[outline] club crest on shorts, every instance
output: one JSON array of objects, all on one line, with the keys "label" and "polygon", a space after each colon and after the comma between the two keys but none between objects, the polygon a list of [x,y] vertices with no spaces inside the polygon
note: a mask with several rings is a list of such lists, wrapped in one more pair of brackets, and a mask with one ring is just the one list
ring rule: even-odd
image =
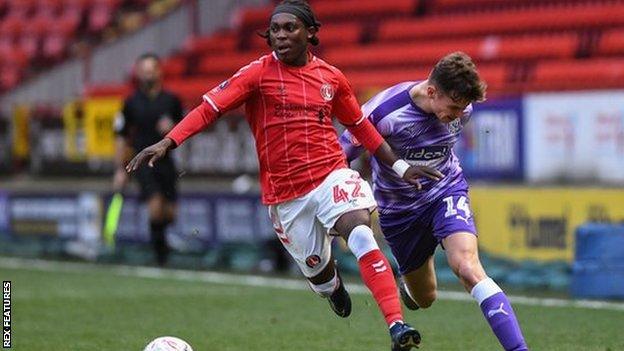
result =
[{"label": "club crest on shorts", "polygon": [[334,96],[334,92],[333,88],[330,84],[326,83],[321,86],[320,91],[321,95],[325,101],[330,101],[332,100]]},{"label": "club crest on shorts", "polygon": [[311,268],[315,268],[321,262],[321,258],[317,255],[310,255],[312,256],[308,256],[305,261],[307,266]]}]

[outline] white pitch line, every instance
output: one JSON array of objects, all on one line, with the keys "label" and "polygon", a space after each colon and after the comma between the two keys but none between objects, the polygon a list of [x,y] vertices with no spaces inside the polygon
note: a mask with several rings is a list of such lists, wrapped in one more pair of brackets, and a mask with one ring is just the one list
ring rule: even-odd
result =
[{"label": "white pitch line", "polygon": [[[212,272],[171,269],[165,269],[120,265],[102,265],[83,263],[52,261],[33,259],[14,258],[0,257],[0,267],[15,269],[31,269],[49,272],[73,272],[77,273],[92,272],[111,273],[121,276],[157,279],[168,279],[186,281],[261,287],[292,290],[309,290],[308,286],[303,279],[299,280],[249,275],[242,275]],[[539,298],[514,295],[509,295],[510,300],[515,304],[522,305],[553,307],[567,307],[589,309],[624,311],[624,303],[611,302],[594,300],[572,300],[552,298]],[[474,302],[468,293],[456,291],[439,291],[437,295],[440,300],[446,300]],[[368,288],[360,284],[347,284],[349,292],[357,294],[369,294]]]}]

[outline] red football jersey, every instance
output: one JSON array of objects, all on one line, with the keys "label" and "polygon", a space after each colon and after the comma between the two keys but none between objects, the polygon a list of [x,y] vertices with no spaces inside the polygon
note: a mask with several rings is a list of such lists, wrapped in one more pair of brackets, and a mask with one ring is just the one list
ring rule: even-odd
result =
[{"label": "red football jersey", "polygon": [[[332,116],[336,116],[341,123],[348,126],[354,126],[362,121],[362,112],[350,85],[341,71],[309,53],[309,63],[301,67],[284,65],[274,54],[268,54],[242,68],[230,78],[204,95],[203,100],[219,115],[245,103],[246,117],[255,138],[260,170],[262,197],[264,204],[275,204],[301,196],[316,188],[333,170],[347,166],[345,157],[332,122]],[[182,132],[180,128],[175,128],[169,136],[178,144],[192,134]],[[205,117],[201,123],[211,123],[212,116]]]}]

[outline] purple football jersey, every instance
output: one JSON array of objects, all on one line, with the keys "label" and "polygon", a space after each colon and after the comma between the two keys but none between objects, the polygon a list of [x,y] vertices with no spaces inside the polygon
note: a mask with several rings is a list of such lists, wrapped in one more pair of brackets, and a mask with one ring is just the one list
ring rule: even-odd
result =
[{"label": "purple football jersey", "polygon": [[[414,103],[409,94],[409,90],[420,82],[403,82],[384,90],[363,105],[362,110],[398,156],[413,165],[424,165],[437,169],[446,176],[440,181],[434,181],[424,177],[420,180],[423,187],[420,191],[399,177],[390,167],[371,157],[371,166],[373,173],[373,187],[380,213],[390,218],[399,213],[417,213],[426,205],[452,190],[468,190],[457,156],[453,153],[453,148],[463,127],[468,121],[472,112],[472,105],[468,105],[461,117],[450,123],[443,123],[433,114],[425,112]],[[349,132],[345,131],[340,137],[340,141],[349,161],[358,157],[364,150]],[[401,218],[396,218],[397,221],[402,222]]]}]

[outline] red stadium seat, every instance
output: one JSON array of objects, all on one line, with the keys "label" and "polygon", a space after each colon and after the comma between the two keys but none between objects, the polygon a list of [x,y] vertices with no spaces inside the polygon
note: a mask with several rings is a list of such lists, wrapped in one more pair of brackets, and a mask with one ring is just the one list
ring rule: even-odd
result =
[{"label": "red stadium seat", "polygon": [[340,18],[352,20],[356,18],[367,18],[374,17],[378,19],[381,17],[395,16],[408,16],[415,12],[417,1],[411,0],[387,0],[383,1],[375,0],[343,0],[341,1],[322,1],[314,4],[313,8],[319,21],[339,19]]},{"label": "red stadium seat", "polygon": [[326,51],[325,56],[328,62],[335,65],[340,68],[349,69],[368,69],[378,67],[410,67],[427,65],[431,65],[448,53],[460,50],[465,52],[470,55],[476,55],[480,47],[480,40],[457,40],[455,41],[418,43],[402,45],[398,50],[395,44],[380,44],[368,46],[341,48],[337,48]]},{"label": "red stadium seat", "polygon": [[62,7],[64,2],[63,0],[38,0],[36,6],[36,11],[37,15],[41,15],[49,17],[55,17],[58,13]]},{"label": "red stadium seat", "polygon": [[361,71],[352,71],[346,70],[343,72],[356,91],[361,91],[372,88],[375,89],[381,89],[400,82],[409,80],[422,79],[428,76],[430,68],[424,66],[419,68],[406,70],[406,69],[381,70]]},{"label": "red stadium seat", "polygon": [[587,0],[551,0],[547,1],[539,0],[515,0],[511,1],[507,0],[433,0],[429,2],[427,9],[428,13],[439,14],[444,14],[462,12],[493,11],[518,8],[537,7],[541,7],[557,5],[566,5],[587,3]]},{"label": "red stadium seat", "polygon": [[117,8],[121,0],[96,0],[95,4],[91,7],[89,15],[89,30],[93,32],[98,32],[105,28],[105,27],[109,25],[113,18],[113,15]]},{"label": "red stadium seat", "polygon": [[71,20],[59,20],[51,27],[44,39],[42,51],[43,56],[48,59],[53,61],[57,61],[63,57],[67,50],[70,41],[74,35],[76,30],[76,23]]},{"label": "red stadium seat", "polygon": [[20,78],[20,72],[18,68],[10,66],[2,66],[0,69],[0,90],[7,90],[15,86],[19,82]]},{"label": "red stadium seat", "polygon": [[173,57],[164,59],[162,63],[162,71],[165,78],[174,77],[180,77],[185,73],[187,69],[187,65],[186,58],[178,56],[179,57]]},{"label": "red stadium seat", "polygon": [[548,61],[539,63],[536,68],[532,79],[525,88],[529,90],[581,90],[601,88],[621,88],[624,80],[624,58],[615,58],[611,59],[574,60],[564,61]]},{"label": "red stadium seat", "polygon": [[603,33],[598,46],[597,53],[601,55],[620,55],[624,54],[624,29],[619,29],[617,30],[608,31]]},{"label": "red stadium seat", "polygon": [[[424,65],[419,67],[407,69],[384,69],[365,71],[353,71],[345,70],[345,74],[355,89],[361,92],[370,89],[375,89],[384,88],[403,81],[416,80],[422,80],[427,78],[432,68],[430,65]],[[507,77],[507,71],[505,65],[501,64],[495,64],[493,65],[480,65],[478,69],[481,77],[488,83],[488,93],[499,93],[504,91],[504,87]]]},{"label": "red stadium seat", "polygon": [[501,37],[491,36],[484,39],[481,43],[478,55],[474,57],[483,60],[531,60],[547,58],[573,58],[579,46],[579,40],[577,34],[563,34],[559,35],[531,35],[519,37]]},{"label": "red stadium seat", "polygon": [[36,4],[37,0],[14,0],[9,3],[9,10],[7,16],[10,17],[14,17],[22,19],[26,19],[30,17],[32,12],[36,9]]},{"label": "red stadium seat", "polygon": [[237,27],[243,30],[248,29],[254,30],[261,27],[265,27],[268,22],[273,6],[256,7],[253,7],[244,9],[236,15]]},{"label": "red stadium seat", "polygon": [[200,37],[192,37],[187,40],[184,45],[184,49],[187,54],[200,56],[206,54],[211,54],[227,52],[232,52],[236,50],[238,40],[235,33],[228,32],[226,33],[219,33],[215,35]]},{"label": "red stadium seat", "polygon": [[23,19],[17,17],[13,17],[6,15],[0,22],[0,36],[9,38],[14,39],[18,37],[22,31],[24,27],[24,23]]},{"label": "red stadium seat", "polygon": [[519,11],[506,11],[493,14],[452,15],[446,16],[430,16],[420,20],[406,19],[387,21],[380,25],[378,39],[382,41],[410,40],[462,36],[473,36],[497,34],[534,32],[547,30],[551,31],[620,25],[624,25],[624,4],[614,4],[602,5],[592,5],[557,8],[534,9]]},{"label": "red stadium seat", "polygon": [[224,55],[217,54],[203,57],[200,61],[198,68],[198,72],[201,74],[210,75],[223,74],[229,76],[234,74],[237,70],[262,56],[262,55],[255,53],[245,53],[243,54],[222,54]]}]

